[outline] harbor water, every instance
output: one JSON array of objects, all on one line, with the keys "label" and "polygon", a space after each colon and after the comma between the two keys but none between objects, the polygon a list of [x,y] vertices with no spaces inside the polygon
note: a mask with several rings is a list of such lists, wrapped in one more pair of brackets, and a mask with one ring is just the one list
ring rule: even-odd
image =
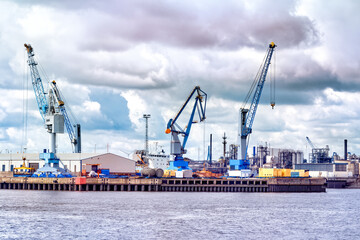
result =
[{"label": "harbor water", "polygon": [[328,189],[326,193],[209,193],[163,192],[83,192],[4,190],[0,190],[0,239],[204,239],[336,239],[358,239],[360,234],[358,209],[360,209],[360,190],[342,189]]}]

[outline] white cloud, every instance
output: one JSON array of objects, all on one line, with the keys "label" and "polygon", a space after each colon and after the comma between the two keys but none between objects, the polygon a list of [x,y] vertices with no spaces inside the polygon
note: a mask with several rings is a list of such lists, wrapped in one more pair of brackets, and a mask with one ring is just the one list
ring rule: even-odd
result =
[{"label": "white cloud", "polygon": [[149,113],[148,112],[148,106],[147,104],[139,94],[134,91],[130,90],[130,91],[123,92],[121,95],[127,100],[127,104],[129,111],[129,117],[133,125],[135,130],[138,131],[142,128],[143,124],[140,120],[143,118],[143,114]]},{"label": "white cloud", "polygon": [[[280,1],[257,1],[201,2],[185,1],[180,4],[166,1],[151,4],[144,1],[120,2],[111,0],[106,4],[90,0],[85,6],[75,1],[18,3],[7,1],[0,2],[0,43],[4,46],[0,59],[0,122],[4,125],[0,129],[2,139],[9,138],[1,143],[8,148],[17,148],[20,140],[11,134],[19,135],[20,126],[8,126],[11,117],[22,117],[22,97],[23,73],[26,68],[23,43],[27,42],[33,45],[37,59],[51,78],[56,80],[67,101],[67,106],[84,126],[83,148],[87,151],[92,151],[95,145],[104,150],[109,142],[111,149],[122,148],[126,151],[143,147],[145,122],[142,114],[152,114],[149,128],[151,140],[161,142],[167,151],[170,140],[164,133],[167,121],[177,112],[194,86],[199,85],[209,96],[205,140],[207,146],[209,133],[214,135],[214,158],[222,153],[221,136],[226,132],[229,144],[236,142],[238,110],[260,65],[269,42],[273,41],[278,45],[277,66],[277,96],[279,100],[274,111],[264,104],[259,107],[250,144],[269,142],[272,146],[302,149],[306,146],[304,139],[308,134],[319,146],[329,144],[338,152],[345,137],[356,147],[352,151],[360,151],[360,140],[356,136],[359,114],[358,103],[359,75],[359,35],[353,23],[358,21],[358,4],[355,0],[340,4],[336,1],[323,1],[316,2],[304,0],[296,2]],[[32,90],[29,88],[29,149],[36,150],[48,145],[47,135],[43,127]],[[204,132],[202,127],[195,124],[188,142],[189,157],[197,158],[199,149],[203,156]],[[105,113],[105,109],[118,109],[114,101],[106,102],[109,93],[126,99],[127,116],[117,115],[114,119]],[[111,129],[119,118],[132,122],[127,129],[115,130]],[[60,151],[70,151],[70,144],[65,134],[58,140]],[[186,123],[188,108],[181,123]],[[92,129],[97,127],[103,129],[98,131]],[[264,89],[263,98],[267,95]]]}]

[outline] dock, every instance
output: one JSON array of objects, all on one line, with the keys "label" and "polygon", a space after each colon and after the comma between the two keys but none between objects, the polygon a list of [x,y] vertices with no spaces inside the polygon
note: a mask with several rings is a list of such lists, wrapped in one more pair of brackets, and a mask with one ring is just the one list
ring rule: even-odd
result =
[{"label": "dock", "polygon": [[218,179],[189,179],[167,178],[87,178],[83,177],[69,178],[38,178],[16,177],[0,177],[0,189],[36,190],[59,191],[122,191],[161,192],[326,192],[325,184],[326,180],[323,178],[270,178],[264,179],[254,178],[240,179],[236,178]]}]

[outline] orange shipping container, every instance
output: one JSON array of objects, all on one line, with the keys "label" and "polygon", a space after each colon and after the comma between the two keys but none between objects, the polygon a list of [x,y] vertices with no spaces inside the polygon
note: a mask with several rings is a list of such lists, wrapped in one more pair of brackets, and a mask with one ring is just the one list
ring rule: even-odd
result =
[{"label": "orange shipping container", "polygon": [[281,177],[291,177],[291,169],[281,169]]}]

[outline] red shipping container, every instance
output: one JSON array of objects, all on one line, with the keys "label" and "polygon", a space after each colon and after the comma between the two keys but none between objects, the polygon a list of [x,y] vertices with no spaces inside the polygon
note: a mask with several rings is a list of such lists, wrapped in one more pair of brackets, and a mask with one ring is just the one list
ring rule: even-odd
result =
[{"label": "red shipping container", "polygon": [[75,180],[75,184],[78,185],[86,184],[86,177],[76,177]]}]

